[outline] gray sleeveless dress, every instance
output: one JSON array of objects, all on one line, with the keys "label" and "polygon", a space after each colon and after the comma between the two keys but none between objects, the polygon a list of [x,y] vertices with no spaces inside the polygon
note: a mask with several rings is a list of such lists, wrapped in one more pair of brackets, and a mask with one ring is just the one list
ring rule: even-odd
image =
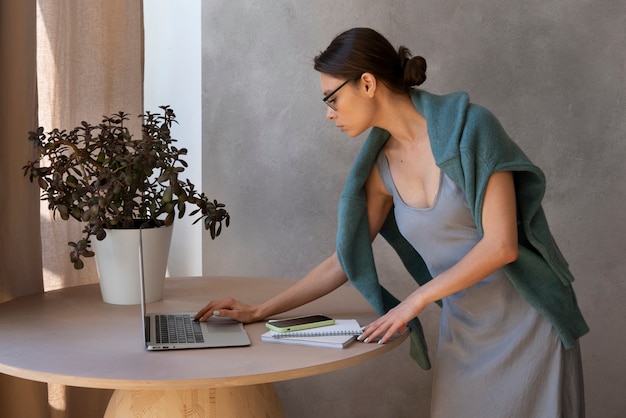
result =
[{"label": "gray sleeveless dress", "polygon": [[[444,299],[441,314],[439,340],[434,367],[431,409],[431,418],[521,418],[584,417],[584,402],[582,374],[579,348],[565,350],[550,323],[525,301],[502,271],[497,271],[476,284]],[[450,178],[441,171],[439,189],[435,202],[428,208],[415,208],[404,204],[395,186],[383,151],[376,162],[384,184],[393,197],[395,216],[400,232],[423,257],[433,277],[450,268],[466,255],[479,240],[477,229],[462,192]]]}]

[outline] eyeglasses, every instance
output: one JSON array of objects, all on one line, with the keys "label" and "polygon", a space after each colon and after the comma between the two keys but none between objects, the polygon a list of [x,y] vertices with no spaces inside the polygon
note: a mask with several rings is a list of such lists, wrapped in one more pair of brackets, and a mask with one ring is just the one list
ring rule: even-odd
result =
[{"label": "eyeglasses", "polygon": [[330,100],[332,96],[336,94],[341,88],[345,86],[348,82],[353,81],[359,78],[360,78],[360,76],[354,79],[349,79],[345,81],[334,90],[322,99],[325,104],[332,109],[332,110],[337,111],[336,106],[335,108],[334,100]]}]

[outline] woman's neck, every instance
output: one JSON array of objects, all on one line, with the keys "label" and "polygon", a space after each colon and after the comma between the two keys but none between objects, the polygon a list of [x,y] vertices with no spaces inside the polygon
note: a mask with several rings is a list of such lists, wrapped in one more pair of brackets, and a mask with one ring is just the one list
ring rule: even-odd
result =
[{"label": "woman's neck", "polygon": [[405,148],[411,148],[428,139],[426,119],[417,111],[412,102],[410,96],[400,95],[389,95],[389,97],[381,106],[381,111],[377,126],[390,132],[392,141],[396,142],[395,146],[399,146]]}]

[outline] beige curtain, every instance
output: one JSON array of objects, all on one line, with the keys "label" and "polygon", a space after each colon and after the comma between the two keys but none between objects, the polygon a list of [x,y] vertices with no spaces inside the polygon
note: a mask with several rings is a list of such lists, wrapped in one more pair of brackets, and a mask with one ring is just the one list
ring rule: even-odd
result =
[{"label": "beige curtain", "polygon": [[[136,115],[143,111],[143,25],[141,0],[0,0],[0,302],[33,293],[98,281],[93,262],[80,271],[75,271],[69,262],[67,241],[78,239],[82,227],[78,223],[53,221],[45,206],[40,212],[39,191],[22,176],[21,168],[32,156],[32,146],[27,140],[27,132],[39,126],[69,128],[79,125],[81,121],[99,122],[101,117],[121,110]],[[111,391],[84,389],[26,381],[0,374],[0,418],[86,417],[102,417]],[[137,119],[135,132],[140,126]]]},{"label": "beige curtain", "polygon": [[[36,61],[35,0],[0,0],[0,303],[17,297],[43,291],[41,270],[38,191],[24,180],[20,168],[32,157],[32,148],[24,138],[28,131],[36,127],[37,121]],[[47,417],[47,389],[45,384],[27,381],[0,374],[0,417]]]},{"label": "beige curtain", "polygon": [[35,40],[35,0],[20,1],[0,0],[0,258],[0,303],[24,295],[43,291],[41,275],[38,190],[23,178],[21,167],[33,156],[32,147],[27,140],[27,132],[37,126],[37,98],[35,64],[36,59]]},{"label": "beige curtain", "polygon": [[[142,77],[143,43],[142,9],[140,0],[38,0],[39,7],[37,39],[38,43],[37,66],[39,94],[39,123],[47,129],[54,127],[69,129],[79,125],[83,120],[98,124],[102,117],[122,110],[133,115],[140,115],[143,105],[143,81]],[[83,270],[74,270],[69,260],[70,247],[66,243],[79,239],[83,225],[78,222],[53,221],[47,210],[42,207],[42,218],[43,262],[45,291],[80,284],[97,282],[97,275],[93,259],[87,259]],[[140,127],[137,117],[130,120],[136,122],[135,131]]]}]

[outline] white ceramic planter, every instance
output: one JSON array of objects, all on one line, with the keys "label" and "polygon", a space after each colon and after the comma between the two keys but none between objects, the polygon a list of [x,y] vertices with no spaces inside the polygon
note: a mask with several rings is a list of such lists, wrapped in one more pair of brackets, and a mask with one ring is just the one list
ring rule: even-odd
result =
[{"label": "white ceramic planter", "polygon": [[[92,246],[94,250],[102,297],[106,303],[123,305],[140,304],[139,257],[139,229],[126,229],[124,230],[107,230],[107,236],[102,242],[92,238]],[[146,303],[154,302],[162,299],[165,277],[173,227],[166,227],[142,229]]]}]

